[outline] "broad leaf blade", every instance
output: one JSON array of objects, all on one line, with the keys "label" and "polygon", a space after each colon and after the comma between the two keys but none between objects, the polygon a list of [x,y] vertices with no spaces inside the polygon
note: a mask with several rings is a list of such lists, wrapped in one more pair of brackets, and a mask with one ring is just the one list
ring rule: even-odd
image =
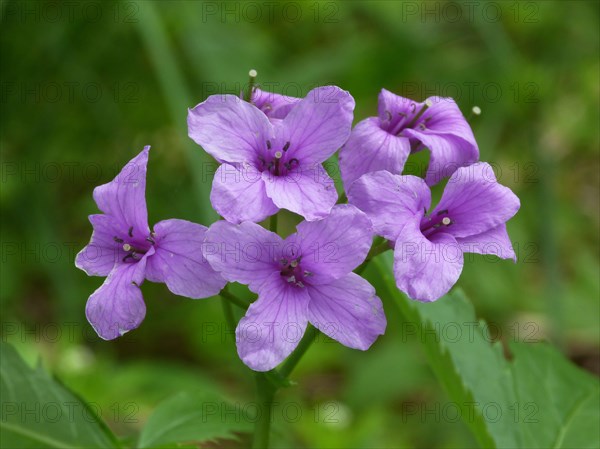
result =
[{"label": "broad leaf blade", "polygon": [[182,392],[166,400],[160,404],[149,418],[140,435],[138,448],[173,447],[181,447],[181,444],[192,443],[192,444],[213,441],[220,439],[231,440],[238,440],[241,433],[251,432],[252,426],[243,408],[229,403],[218,395],[199,392]]},{"label": "broad leaf blade", "polygon": [[515,360],[508,362],[499,343],[491,343],[482,323],[477,320],[473,306],[460,291],[456,291],[433,303],[422,303],[408,299],[397,290],[393,276],[391,254],[387,253],[374,260],[376,275],[370,277],[383,298],[387,296],[409,322],[415,325],[414,331],[424,345],[432,368],[451,399],[461,410],[462,416],[482,447],[510,448],[569,447],[600,447],[598,432],[598,404],[599,384],[597,379],[573,365],[549,345],[516,343],[511,346]]},{"label": "broad leaf blade", "polygon": [[0,368],[0,399],[2,414],[0,423],[1,435],[1,446],[13,449],[26,448],[58,448],[62,449],[77,448],[113,448],[118,447],[114,438],[105,425],[87,405],[65,387],[56,381],[40,367],[32,369],[22,360],[13,347],[5,343],[0,343],[2,361]]}]

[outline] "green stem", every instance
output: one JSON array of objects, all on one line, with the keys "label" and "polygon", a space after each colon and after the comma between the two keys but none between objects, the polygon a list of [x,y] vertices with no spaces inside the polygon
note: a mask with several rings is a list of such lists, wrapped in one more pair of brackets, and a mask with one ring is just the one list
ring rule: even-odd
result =
[{"label": "green stem", "polygon": [[347,193],[343,192],[342,193],[339,197],[337,204],[342,204],[347,203],[348,199],[346,194]]},{"label": "green stem", "polygon": [[270,217],[269,228],[271,232],[277,233],[278,221],[278,212]]},{"label": "green stem", "polygon": [[236,296],[231,293],[226,286],[219,294],[223,299],[227,300],[228,303],[233,304],[245,310],[247,310],[249,306],[249,304],[245,302]]},{"label": "green stem", "polygon": [[367,256],[365,260],[354,272],[358,274],[362,273],[367,266],[370,261],[378,255],[386,251],[391,249],[390,242],[386,240],[377,245],[377,244],[373,245]]},{"label": "green stem", "polygon": [[300,360],[304,354],[312,344],[315,340],[319,332],[316,328],[309,324],[305,333],[303,337],[294,351],[287,359],[279,370],[280,375],[286,378],[289,376]]},{"label": "green stem", "polygon": [[257,419],[255,425],[254,438],[252,448],[257,449],[267,449],[269,444],[270,427],[271,423],[273,402],[276,389],[263,373],[256,373],[256,382],[259,406]]}]

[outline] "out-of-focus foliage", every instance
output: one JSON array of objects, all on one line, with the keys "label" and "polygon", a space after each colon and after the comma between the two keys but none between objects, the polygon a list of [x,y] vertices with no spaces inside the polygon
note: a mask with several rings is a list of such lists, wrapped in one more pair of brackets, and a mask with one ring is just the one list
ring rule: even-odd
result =
[{"label": "out-of-focus foliage", "polygon": [[[484,160],[493,162],[498,178],[521,198],[522,208],[508,226],[519,258],[517,263],[469,255],[459,285],[473,302],[477,316],[491,324],[493,337],[504,342],[550,339],[571,359],[592,372],[599,373],[599,168],[599,8],[596,2],[478,2],[209,2],[68,2],[64,3],[3,1],[0,43],[2,269],[0,275],[3,340],[11,342],[32,363],[40,352],[46,365],[71,388],[97,406],[99,413],[117,435],[137,435],[158,403],[182,390],[218,390],[239,401],[242,409],[253,401],[253,380],[236,356],[232,332],[226,329],[218,299],[194,301],[172,296],[164,286],[147,283],[142,287],[148,310],[143,326],[114,342],[100,341],[84,319],[85,300],[103,279],[89,278],[73,266],[74,255],[88,240],[92,229],[85,217],[97,211],[90,194],[95,186],[111,179],[145,144],[152,144],[147,192],[151,223],[174,217],[210,224],[211,215],[207,194],[215,167],[186,136],[186,110],[214,93],[237,93],[243,88],[249,68],[257,68],[262,86],[289,95],[304,94],[313,86],[332,82],[350,91],[357,100],[356,121],[374,114],[380,87],[420,100],[435,94],[454,96],[467,117],[473,104],[482,107],[482,116],[470,118]],[[368,352],[362,354],[320,337],[293,375],[301,385],[281,391],[276,409],[273,440],[278,446],[337,447],[467,447],[477,444],[462,421],[447,420],[441,410],[453,400],[440,388],[409,320],[389,307],[385,297],[389,331]],[[287,214],[279,223],[290,231],[297,219]],[[426,159],[422,153],[411,161],[415,172]],[[260,18],[244,3],[258,5]]]}]

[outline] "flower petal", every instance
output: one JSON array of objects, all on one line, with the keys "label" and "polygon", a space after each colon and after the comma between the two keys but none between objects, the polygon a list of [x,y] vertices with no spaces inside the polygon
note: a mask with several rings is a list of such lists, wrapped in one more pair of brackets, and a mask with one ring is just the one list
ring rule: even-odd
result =
[{"label": "flower petal", "polygon": [[222,164],[215,173],[210,198],[214,209],[224,218],[228,221],[235,223],[246,221],[258,222],[278,212],[278,208],[267,195],[265,185],[261,173],[249,164],[235,164],[238,165]]},{"label": "flower petal", "polygon": [[274,176],[268,172],[262,173],[267,195],[277,207],[289,210],[302,216],[307,220],[315,220],[327,216],[338,199],[338,195],[334,183],[320,163],[290,172],[284,176]]},{"label": "flower petal", "polygon": [[204,150],[219,161],[228,163],[243,162],[255,163],[257,155],[264,150],[267,140],[272,139],[273,129],[267,117],[255,106],[233,95],[212,95],[207,100],[188,111],[188,134],[196,143],[202,146]]},{"label": "flower petal", "polygon": [[449,180],[439,203],[431,215],[435,215],[437,211],[448,211],[448,215],[453,224],[445,231],[459,238],[474,236],[490,230],[505,222],[515,215],[521,205],[517,196],[508,188],[498,183],[492,168],[489,164],[481,162],[470,166],[458,169]]},{"label": "flower petal", "polygon": [[271,119],[284,119],[290,111],[301,99],[299,98],[283,95],[272,92],[264,91],[258,88],[255,88],[252,94],[252,103],[264,113],[268,117]]},{"label": "flower petal", "polygon": [[409,139],[393,135],[382,129],[378,118],[372,117],[364,120],[357,124],[353,130],[350,137],[339,153],[339,163],[341,175],[346,192],[353,182],[364,174],[381,170],[386,170],[394,174],[401,174],[410,152],[410,144]]},{"label": "flower petal", "polygon": [[121,245],[117,243],[113,238],[119,234],[118,224],[111,216],[102,214],[89,215],[89,219],[93,227],[93,233],[89,244],[87,245],[77,254],[75,262],[76,267],[84,271],[90,276],[107,276],[112,270],[115,264],[123,258],[126,254],[123,250]]},{"label": "flower petal", "polygon": [[155,240],[155,254],[148,260],[146,268],[146,278],[153,282],[164,282],[172,293],[194,299],[213,296],[219,293],[226,283],[225,279],[218,273],[214,271],[202,254],[202,247],[207,227],[184,220],[171,219],[159,222],[154,226]]},{"label": "flower petal", "polygon": [[290,142],[288,153],[290,158],[297,158],[304,167],[323,162],[345,143],[350,134],[355,104],[354,100],[350,93],[335,86],[323,86],[310,91],[306,97],[296,104],[277,128],[277,141],[284,144]]},{"label": "flower petal", "polygon": [[153,254],[154,250],[152,247],[139,262],[133,263],[117,263],[102,285],[90,297],[86,305],[86,317],[97,333],[102,339],[111,340],[116,338],[133,329],[137,328],[144,318],[146,309],[139,286],[143,283],[147,258]]},{"label": "flower petal", "polygon": [[458,244],[452,235],[439,232],[431,236],[431,241],[424,237],[419,228],[419,220],[413,220],[405,225],[396,242],[394,257],[394,272],[398,288],[413,299],[426,302],[435,301],[448,292],[458,279],[463,268],[463,254]]},{"label": "flower petal", "polygon": [[260,292],[258,300],[251,304],[245,316],[239,322],[236,331],[236,339],[239,356],[245,364],[255,371],[267,371],[274,368],[290,354],[298,344],[304,333],[307,325],[307,312],[309,297],[306,288],[301,288],[285,283],[279,273],[273,273],[265,283]]},{"label": "flower petal", "polygon": [[131,160],[111,182],[95,188],[93,194],[94,199],[99,209],[114,219],[116,227],[120,229],[122,233],[129,233],[136,239],[144,240],[149,234],[145,193],[148,156],[150,147],[146,146],[141,153]]},{"label": "flower petal", "polygon": [[251,222],[244,222],[240,224],[234,224],[223,221],[218,221],[211,225],[206,232],[203,247],[203,253],[210,265],[226,279],[248,285],[252,291],[257,292],[259,287],[264,283],[271,274],[275,272],[279,273],[281,265],[279,263],[283,245],[283,240],[276,234],[268,231],[259,225]]},{"label": "flower petal", "polygon": [[450,176],[457,168],[474,163],[479,159],[479,150],[471,128],[452,98],[432,97],[428,99],[432,104],[417,121],[426,128],[405,129],[401,135],[417,140],[430,150],[431,154],[428,170],[425,179],[428,185],[433,185],[439,182],[444,178]]},{"label": "flower petal", "polygon": [[370,222],[366,215],[354,206],[346,204],[334,207],[329,215],[324,219],[312,222],[304,221],[297,226],[297,233],[286,239],[286,243],[297,245],[301,258],[301,264],[303,268],[311,273],[310,284],[321,284],[345,276],[361,264],[366,257],[371,245],[373,235]]},{"label": "flower petal", "polygon": [[516,255],[512,246],[505,224],[502,224],[490,230],[473,236],[456,239],[460,246],[463,252],[475,253],[489,255],[494,255],[504,259],[512,259],[516,263]]},{"label": "flower petal", "polygon": [[386,327],[386,320],[381,301],[376,295],[375,288],[367,281],[353,272],[343,277],[334,281],[330,284],[306,286],[310,297],[310,302],[308,306],[308,315],[310,323],[327,335],[348,347],[365,350],[369,348],[379,335],[383,335]]},{"label": "flower petal", "polygon": [[349,202],[365,212],[371,221],[375,232],[389,240],[394,241],[403,228],[404,224],[414,219],[417,214],[420,218],[430,206],[431,196],[429,188],[421,178],[409,175],[401,176],[392,174],[386,171],[380,171],[364,175],[353,184],[348,193]]}]

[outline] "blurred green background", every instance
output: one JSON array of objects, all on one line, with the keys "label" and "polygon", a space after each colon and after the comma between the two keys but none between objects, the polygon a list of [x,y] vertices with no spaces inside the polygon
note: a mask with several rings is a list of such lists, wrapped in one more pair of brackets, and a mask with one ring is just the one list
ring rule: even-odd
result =
[{"label": "blurred green background", "polygon": [[[303,95],[316,85],[335,84],[351,92],[356,100],[355,122],[376,113],[377,94],[381,87],[420,100],[432,95],[454,96],[466,116],[476,104],[484,113],[470,119],[483,159],[493,163],[500,182],[512,188],[521,199],[522,208],[508,226],[519,259],[516,263],[469,255],[459,284],[474,302],[478,315],[494,325],[492,338],[507,340],[551,340],[574,362],[596,374],[600,373],[599,244],[599,2],[466,2],[325,1],[321,2],[2,2],[1,47],[1,163],[2,267],[1,272],[2,336],[32,362],[40,353],[47,367],[87,400],[98,404],[108,425],[121,435],[134,435],[158,401],[188,387],[221,391],[241,404],[253,400],[253,378],[237,358],[231,333],[226,331],[218,298],[196,301],[173,296],[164,285],[145,283],[142,288],[148,311],[142,327],[113,342],[98,339],[84,317],[85,301],[103,279],[89,278],[72,264],[76,252],[86,244],[92,231],[86,216],[97,212],[91,196],[93,188],[112,179],[121,167],[147,144],[152,145],[147,190],[150,223],[177,217],[209,225],[214,217],[207,198],[215,165],[187,136],[186,110],[215,93],[238,93],[247,81],[248,70],[254,67],[264,88],[289,95]],[[322,339],[309,350],[293,377],[300,385],[279,395],[280,404],[295,404],[300,411],[276,409],[274,443],[279,446],[332,447],[471,447],[475,444],[464,423],[406,413],[406,404],[443,407],[448,400],[431,373],[419,342],[406,331],[406,323],[389,308],[387,333],[365,354]],[[290,232],[296,219],[290,215],[283,222]]]}]

